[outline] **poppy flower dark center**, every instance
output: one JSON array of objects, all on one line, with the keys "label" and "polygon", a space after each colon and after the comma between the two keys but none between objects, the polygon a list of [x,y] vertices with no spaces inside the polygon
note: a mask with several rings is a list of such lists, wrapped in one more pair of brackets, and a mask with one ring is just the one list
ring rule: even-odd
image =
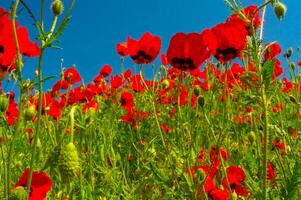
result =
[{"label": "poppy flower dark center", "polygon": [[230,60],[236,57],[237,57],[237,56],[239,52],[238,50],[232,47],[225,49],[217,49],[216,51],[215,58],[217,58],[218,60],[222,59],[220,60],[226,61]]},{"label": "poppy flower dark center", "polygon": [[192,70],[196,68],[194,64],[192,59],[190,58],[179,58],[175,57],[177,58],[172,58],[171,61],[174,67],[175,67],[181,70],[188,70],[186,69]]},{"label": "poppy flower dark center", "polygon": [[120,102],[122,106],[124,106],[128,103],[127,102],[125,99],[121,98]]},{"label": "poppy flower dark center", "polygon": [[144,61],[149,62],[152,60],[152,56],[148,55],[146,52],[142,51],[138,51],[136,55],[132,56],[132,59],[138,63],[144,63],[146,62]]},{"label": "poppy flower dark center", "polygon": [[0,53],[4,53],[4,48],[1,44],[0,47]]}]

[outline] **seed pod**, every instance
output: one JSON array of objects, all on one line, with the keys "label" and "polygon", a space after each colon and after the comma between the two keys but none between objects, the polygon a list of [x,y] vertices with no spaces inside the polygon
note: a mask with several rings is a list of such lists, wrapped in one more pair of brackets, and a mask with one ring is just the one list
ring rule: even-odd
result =
[{"label": "seed pod", "polygon": [[61,0],[54,0],[51,6],[51,9],[54,15],[57,16],[61,15],[64,9],[64,8],[63,4]]},{"label": "seed pod", "polygon": [[281,2],[277,2],[275,5],[274,10],[274,12],[278,19],[281,20],[283,19],[285,15],[287,10],[286,6],[282,3]]},{"label": "seed pod", "polygon": [[80,161],[77,150],[75,146],[71,141],[70,143],[65,146],[61,149],[58,161],[58,165],[61,176],[65,183],[70,183],[73,179],[79,175],[81,169],[80,166]]}]

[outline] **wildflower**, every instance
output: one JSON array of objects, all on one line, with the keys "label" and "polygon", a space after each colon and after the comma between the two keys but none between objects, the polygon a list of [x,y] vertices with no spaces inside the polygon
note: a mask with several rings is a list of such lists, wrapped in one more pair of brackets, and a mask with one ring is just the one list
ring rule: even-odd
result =
[{"label": "wildflower", "polygon": [[[52,186],[52,182],[49,176],[44,172],[33,171],[32,177],[32,181],[30,187],[30,192],[28,200],[42,200],[46,199],[47,195],[47,194],[50,190]],[[18,182],[15,184],[14,188],[15,190],[20,187],[26,188],[28,180],[30,170],[27,168],[20,177]]]},{"label": "wildflower", "polygon": [[[0,8],[0,36],[1,34],[0,41],[0,67],[2,71],[11,71],[15,69],[15,63],[16,53],[17,55],[14,39],[12,25],[12,23],[8,12],[7,12],[2,8]],[[26,28],[24,27],[19,27],[18,23],[15,24],[15,25],[17,32],[18,41],[21,54],[28,57],[35,57],[39,55],[40,54],[40,50],[37,43],[30,41],[28,32]]]},{"label": "wildflower", "polygon": [[64,72],[64,80],[67,80],[68,83],[73,85],[74,84],[75,84],[81,81],[82,80],[78,71],[73,67],[69,68]]},{"label": "wildflower", "polygon": [[126,42],[122,43],[118,43],[116,46],[116,50],[119,55],[123,57],[128,55],[128,46]]},{"label": "wildflower", "polygon": [[[187,70],[193,70],[197,68],[203,64],[210,56],[211,50],[208,49],[207,40],[213,39],[213,35],[207,30],[200,34],[198,33],[189,33],[191,34],[179,33],[175,34],[171,39],[167,52],[167,59],[169,64],[178,69],[186,71]],[[210,48],[213,49],[214,47]],[[209,43],[212,44],[214,43]]]},{"label": "wildflower", "polygon": [[127,40],[128,52],[131,57],[135,63],[140,64],[147,64],[153,62],[158,55],[160,51],[161,47],[161,40],[158,36],[154,36],[152,35],[148,32],[147,32],[143,34],[143,36],[139,39],[141,40],[135,40],[129,37],[128,38]]},{"label": "wildflower", "polygon": [[[214,54],[213,54],[215,58],[219,61],[223,63],[230,61],[237,57],[241,57],[241,52],[246,46],[246,38],[248,33],[245,27],[242,23],[236,21],[232,21],[230,22],[222,23],[217,25],[210,30],[213,34],[215,39],[214,40],[210,40],[211,42],[215,43],[216,48],[213,50]],[[213,45],[210,46],[214,46],[214,44]]]}]

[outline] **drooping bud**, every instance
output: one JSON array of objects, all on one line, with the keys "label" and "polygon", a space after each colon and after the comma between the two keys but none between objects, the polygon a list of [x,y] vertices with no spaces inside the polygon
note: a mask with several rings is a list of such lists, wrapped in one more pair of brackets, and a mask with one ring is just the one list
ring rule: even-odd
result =
[{"label": "drooping bud", "polygon": [[63,4],[61,0],[54,0],[51,6],[51,9],[54,15],[57,16],[61,15],[64,9],[64,8]]},{"label": "drooping bud", "polygon": [[282,3],[278,1],[275,5],[274,10],[274,12],[278,19],[281,20],[283,19],[285,15],[287,10],[286,6]]},{"label": "drooping bud", "polygon": [[0,112],[5,112],[7,110],[9,103],[9,99],[5,94],[1,94],[0,97]]},{"label": "drooping bud", "polygon": [[288,59],[289,58],[292,56],[293,52],[293,48],[290,47],[287,52]]}]

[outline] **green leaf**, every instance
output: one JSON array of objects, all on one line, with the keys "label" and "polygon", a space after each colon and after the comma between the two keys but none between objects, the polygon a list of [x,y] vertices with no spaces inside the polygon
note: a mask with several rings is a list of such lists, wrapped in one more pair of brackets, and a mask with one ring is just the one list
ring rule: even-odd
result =
[{"label": "green leaf", "polygon": [[270,85],[272,77],[274,73],[274,66],[275,62],[272,60],[270,61],[268,61],[264,62],[263,67],[263,76],[265,85],[268,86]]},{"label": "green leaf", "polygon": [[301,179],[301,160],[297,160],[294,167],[292,176],[289,182],[287,189],[288,195],[287,194],[287,199],[298,199],[298,195],[300,195]]}]

